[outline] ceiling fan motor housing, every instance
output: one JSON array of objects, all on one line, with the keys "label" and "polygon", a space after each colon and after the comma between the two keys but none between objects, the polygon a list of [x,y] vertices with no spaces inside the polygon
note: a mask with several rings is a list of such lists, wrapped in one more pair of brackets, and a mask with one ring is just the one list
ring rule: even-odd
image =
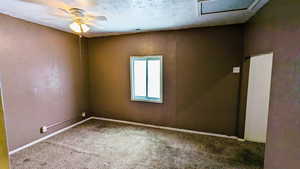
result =
[{"label": "ceiling fan motor housing", "polygon": [[71,15],[72,15],[76,18],[81,18],[85,16],[84,13],[86,12],[82,9],[76,8],[72,8],[70,9],[69,10]]}]

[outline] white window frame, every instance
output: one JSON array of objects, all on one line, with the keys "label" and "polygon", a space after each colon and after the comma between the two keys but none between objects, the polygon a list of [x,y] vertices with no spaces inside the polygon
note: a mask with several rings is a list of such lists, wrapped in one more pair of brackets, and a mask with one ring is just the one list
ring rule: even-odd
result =
[{"label": "white window frame", "polygon": [[[152,103],[163,103],[163,56],[157,55],[153,55],[155,56],[131,56],[130,59],[130,72],[131,90],[131,101],[149,102]],[[134,65],[133,65],[135,60],[147,60],[145,61],[152,60],[160,60],[160,70],[161,68],[160,75],[160,99],[153,98],[149,97],[138,97],[140,98],[135,97],[134,88]],[[148,94],[148,69],[146,68],[147,77],[146,84],[146,90]],[[146,65],[148,64],[147,62]]]}]

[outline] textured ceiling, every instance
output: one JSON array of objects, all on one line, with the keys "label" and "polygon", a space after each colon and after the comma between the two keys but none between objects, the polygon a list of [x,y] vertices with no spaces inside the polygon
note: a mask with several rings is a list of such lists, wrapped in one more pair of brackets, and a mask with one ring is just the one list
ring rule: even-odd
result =
[{"label": "textured ceiling", "polygon": [[[0,12],[11,16],[58,29],[64,31],[71,32],[68,26],[71,22],[71,21],[63,17],[52,15],[61,12],[56,8],[57,4],[66,4],[70,7],[82,8],[92,14],[106,16],[108,20],[104,22],[100,21],[96,23],[102,27],[92,27],[91,31],[84,36],[91,37],[141,32],[163,30],[170,30],[187,28],[222,25],[244,23],[270,0],[213,0],[210,2],[203,2],[204,6],[203,10],[215,12],[221,10],[232,10],[247,7],[248,9],[244,10],[210,14],[205,15],[201,15],[201,9],[198,0],[59,0],[1,0],[0,5]],[[50,4],[51,7],[42,4]],[[56,3],[53,2],[63,2],[54,4]],[[35,3],[40,1],[42,3]],[[253,1],[258,3],[253,3]]]}]

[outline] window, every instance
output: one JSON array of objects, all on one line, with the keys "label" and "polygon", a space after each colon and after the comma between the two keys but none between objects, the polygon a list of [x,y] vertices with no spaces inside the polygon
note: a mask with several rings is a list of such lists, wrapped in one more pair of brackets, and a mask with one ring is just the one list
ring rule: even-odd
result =
[{"label": "window", "polygon": [[163,82],[162,73],[163,75],[162,68],[162,56],[146,56],[140,57],[132,56],[130,60],[131,78],[131,100],[134,101],[141,101],[158,103],[162,103],[163,101]]}]

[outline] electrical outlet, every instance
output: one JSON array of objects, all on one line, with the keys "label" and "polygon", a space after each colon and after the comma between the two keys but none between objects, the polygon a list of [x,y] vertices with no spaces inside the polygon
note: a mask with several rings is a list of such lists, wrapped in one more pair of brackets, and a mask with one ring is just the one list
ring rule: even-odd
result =
[{"label": "electrical outlet", "polygon": [[82,112],[82,117],[86,117],[86,112]]},{"label": "electrical outlet", "polygon": [[42,126],[41,129],[41,133],[46,133],[48,129],[46,126]]},{"label": "electrical outlet", "polygon": [[237,74],[240,73],[240,67],[233,67],[233,73]]}]

